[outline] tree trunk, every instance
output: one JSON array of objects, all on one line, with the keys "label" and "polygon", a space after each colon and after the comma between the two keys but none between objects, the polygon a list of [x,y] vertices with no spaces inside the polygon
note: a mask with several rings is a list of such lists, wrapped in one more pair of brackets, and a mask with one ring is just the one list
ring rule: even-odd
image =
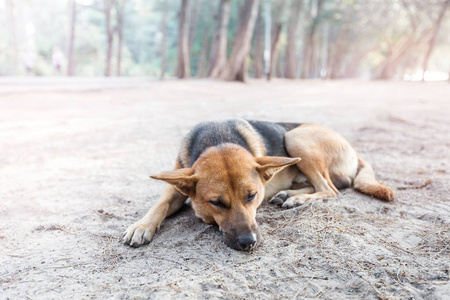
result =
[{"label": "tree trunk", "polygon": [[196,73],[196,76],[200,78],[205,77],[206,75],[205,69],[206,69],[207,60],[206,56],[207,56],[208,47],[209,43],[208,42],[209,35],[209,31],[210,30],[206,29],[203,36],[202,45],[203,45]]},{"label": "tree trunk", "polygon": [[257,22],[255,34],[254,48],[254,74],[255,78],[259,78],[263,77],[263,26],[262,13],[262,9],[261,6],[258,12]]},{"label": "tree trunk", "polygon": [[180,9],[179,18],[178,43],[178,60],[177,71],[176,73],[178,78],[190,78],[190,69],[189,46],[189,15],[188,17],[189,11],[189,0],[182,0],[181,11]]},{"label": "tree trunk", "polygon": [[345,77],[348,78],[352,78],[356,77],[357,71],[358,68],[362,60],[371,52],[376,50],[379,46],[380,45],[376,44],[375,45],[371,47],[364,51],[360,52],[361,53],[355,56],[355,57],[345,69]]},{"label": "tree trunk", "polygon": [[350,31],[350,27],[346,27],[340,30],[335,44],[333,48],[332,54],[329,60],[328,71],[327,78],[334,79],[338,79],[344,77],[341,71],[342,65],[347,47],[349,43],[348,38]]},{"label": "tree trunk", "polygon": [[249,52],[255,23],[259,4],[259,0],[246,0],[240,13],[241,18],[239,22],[239,25],[234,43],[226,68],[221,77],[222,78],[228,80],[233,80],[245,82],[247,65],[247,57]]},{"label": "tree trunk", "polygon": [[291,79],[295,79],[297,76],[297,62],[296,55],[297,53],[296,48],[297,34],[298,30],[298,26],[303,4],[303,0],[293,0],[291,5],[291,9],[289,19],[289,25],[288,30],[286,50],[285,65],[285,77]]},{"label": "tree trunk", "polygon": [[199,18],[200,2],[199,0],[194,0],[194,2],[191,6],[191,11],[189,21],[189,53],[191,53],[191,51],[193,44],[195,40],[195,33],[197,26]]},{"label": "tree trunk", "polygon": [[281,60],[279,56],[279,52],[278,55],[276,65],[276,76],[279,78],[283,77],[282,64]]},{"label": "tree trunk", "polygon": [[264,6],[264,52],[263,56],[264,60],[264,71],[265,77],[269,80],[270,67],[271,53],[270,49],[271,39],[271,2],[269,1],[265,1]]},{"label": "tree trunk", "polygon": [[271,51],[270,69],[269,70],[268,77],[269,81],[276,70],[276,69],[278,61],[279,51],[279,46],[280,36],[283,25],[283,20],[284,10],[286,6],[286,1],[282,0],[279,3],[278,15],[273,28],[272,30]]},{"label": "tree trunk", "polygon": [[209,76],[215,78],[219,78],[226,65],[227,45],[227,30],[229,22],[230,16],[230,0],[221,0],[216,18],[216,26],[213,38],[211,51],[210,58],[210,65]]},{"label": "tree trunk", "polygon": [[282,23],[276,23],[274,27],[272,32],[271,53],[270,68],[268,76],[269,81],[271,79],[278,60],[279,48],[279,39],[282,27]]},{"label": "tree trunk", "polygon": [[76,2],[75,0],[71,0],[70,5],[70,16],[69,14],[70,20],[69,34],[68,47],[67,53],[68,67],[67,72],[68,76],[74,76],[75,74],[74,50],[75,42],[75,35],[76,13]]},{"label": "tree trunk", "polygon": [[111,16],[112,4],[112,0],[104,0],[104,10],[106,22],[107,44],[106,62],[105,71],[105,76],[108,76],[107,77],[111,75],[111,67],[112,53],[113,39],[113,35],[114,31],[111,27]]},{"label": "tree trunk", "polygon": [[386,56],[387,56],[386,59],[381,65],[378,72],[377,71],[376,79],[384,80],[391,79],[392,75],[392,70],[394,69],[392,55],[393,57],[393,50],[391,49],[389,49]]},{"label": "tree trunk", "polygon": [[425,79],[425,72],[427,71],[429,59],[433,50],[435,46],[437,36],[443,19],[447,10],[449,3],[450,5],[450,0],[446,0],[444,3],[437,19],[433,26],[432,35],[429,42],[427,51],[424,58],[423,65],[422,81],[426,80]]},{"label": "tree trunk", "polygon": [[328,57],[330,45],[329,39],[330,33],[330,24],[329,22],[325,22],[322,33],[322,39],[320,59],[319,68],[319,75],[322,79],[326,78],[327,74],[327,67]]},{"label": "tree trunk", "polygon": [[[123,32],[124,16],[125,4],[126,0],[116,0],[115,5],[116,3],[116,8],[117,30],[118,37],[117,54],[117,59],[116,76],[121,76],[121,66],[122,52]],[[118,3],[121,2],[120,4]]]},{"label": "tree trunk", "polygon": [[15,15],[14,12],[14,4],[13,0],[6,0],[6,4],[8,17],[9,41],[11,46],[12,46],[12,68],[11,75],[15,75],[17,73],[18,69],[18,49],[16,33]]},{"label": "tree trunk", "polygon": [[302,68],[301,77],[303,79],[309,78],[311,74],[312,70],[311,69],[313,65],[314,61],[315,39],[315,33],[320,20],[321,8],[324,0],[317,0],[317,14],[313,19],[310,28],[305,47],[304,56],[303,55],[304,60]]},{"label": "tree trunk", "polygon": [[387,79],[391,79],[394,77],[397,66],[402,58],[409,52],[410,52],[415,48],[421,45],[429,39],[432,33],[432,29],[431,29],[422,33],[422,34],[419,38],[415,39],[414,33],[408,36],[402,38],[394,45],[389,45],[388,55],[386,55],[386,59],[379,67],[376,75],[376,79],[380,79],[384,80]]},{"label": "tree trunk", "polygon": [[166,68],[166,62],[167,32],[167,25],[168,5],[167,0],[162,0],[164,1],[163,12],[163,16],[161,26],[162,37],[161,44],[161,71],[160,78],[163,79],[165,74]]}]

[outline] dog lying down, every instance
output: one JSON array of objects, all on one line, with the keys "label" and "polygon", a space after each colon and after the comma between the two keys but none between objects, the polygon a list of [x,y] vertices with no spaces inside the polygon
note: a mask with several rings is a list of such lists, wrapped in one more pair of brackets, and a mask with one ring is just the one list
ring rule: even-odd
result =
[{"label": "dog lying down", "polygon": [[[189,197],[196,216],[208,224],[217,224],[224,235],[224,242],[230,247],[237,250],[252,250],[260,243],[261,237],[255,217],[256,211],[265,199],[284,208],[292,208],[308,201],[336,197],[339,189],[352,186],[361,192],[383,200],[393,201],[394,191],[376,180],[371,166],[365,162],[344,137],[329,128],[312,124],[276,123],[238,119],[226,120],[226,121],[201,123],[191,130],[182,143],[180,152],[175,165],[175,170],[149,177],[169,183],[159,200],[141,220],[128,227],[124,234],[124,242],[134,247],[149,243],[162,221],[168,216],[178,211]],[[296,186],[303,186],[298,189],[290,189],[294,182]]]}]

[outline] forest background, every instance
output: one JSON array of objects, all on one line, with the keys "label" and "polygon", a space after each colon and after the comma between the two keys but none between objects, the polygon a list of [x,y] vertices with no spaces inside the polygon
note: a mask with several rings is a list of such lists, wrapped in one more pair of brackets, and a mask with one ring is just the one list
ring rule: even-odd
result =
[{"label": "forest background", "polygon": [[0,36],[0,76],[25,75],[48,76],[106,76],[193,77],[208,77],[244,81],[248,77],[276,77],[309,79],[314,78],[332,79],[349,78],[414,80],[447,80],[450,72],[450,35],[449,0],[215,0],[71,0],[57,1],[35,0],[6,0],[0,2],[0,26],[5,29]]}]

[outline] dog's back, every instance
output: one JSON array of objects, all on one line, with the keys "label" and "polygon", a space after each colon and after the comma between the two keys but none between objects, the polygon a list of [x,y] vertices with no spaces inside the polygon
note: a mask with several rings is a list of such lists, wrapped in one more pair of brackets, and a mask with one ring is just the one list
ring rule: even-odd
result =
[{"label": "dog's back", "polygon": [[180,154],[180,162],[182,167],[191,167],[204,151],[209,148],[227,144],[235,144],[244,148],[256,157],[265,156],[281,156],[288,157],[284,142],[284,133],[301,125],[296,123],[277,123],[239,119],[230,119],[232,120],[206,122],[200,123],[191,130],[185,138],[182,144]]}]

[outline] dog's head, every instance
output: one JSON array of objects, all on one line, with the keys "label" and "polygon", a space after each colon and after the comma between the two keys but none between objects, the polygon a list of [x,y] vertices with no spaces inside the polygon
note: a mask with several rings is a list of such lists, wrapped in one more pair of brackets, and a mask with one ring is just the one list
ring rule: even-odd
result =
[{"label": "dog's head", "polygon": [[191,203],[197,217],[209,224],[217,224],[224,235],[224,240],[227,245],[236,250],[252,250],[259,244],[261,237],[255,217],[257,208],[261,205],[264,198],[264,185],[280,170],[299,161],[299,158],[278,157],[260,157],[256,158],[243,148],[235,145],[227,144],[217,147],[212,147],[203,153],[191,168],[179,169],[151,177],[156,179],[165,181],[175,186],[178,191],[191,198]]}]

